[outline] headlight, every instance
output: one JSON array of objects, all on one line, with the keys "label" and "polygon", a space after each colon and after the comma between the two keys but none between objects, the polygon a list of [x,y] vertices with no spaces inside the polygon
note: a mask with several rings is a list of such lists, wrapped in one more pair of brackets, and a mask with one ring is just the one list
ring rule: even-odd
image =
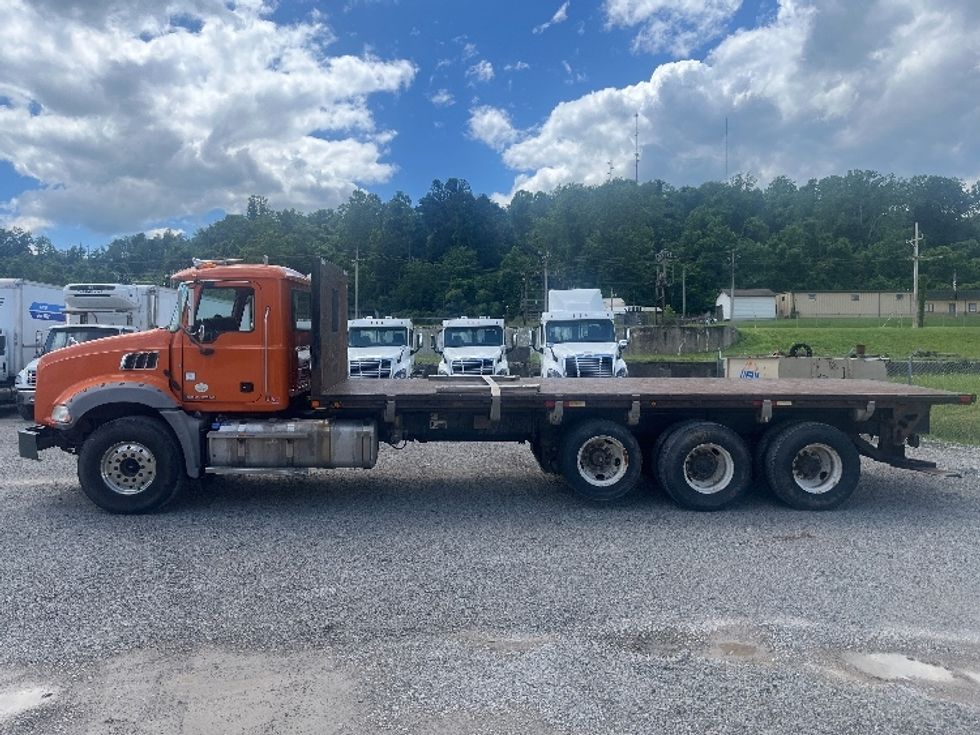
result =
[{"label": "headlight", "polygon": [[19,386],[23,384],[24,382],[22,374],[18,373],[15,378],[15,386]]},{"label": "headlight", "polygon": [[627,377],[627,368],[624,367],[616,371],[615,377],[622,378]]},{"label": "headlight", "polygon": [[550,367],[547,371],[547,377],[552,378],[559,378],[563,377],[562,373],[558,370]]},{"label": "headlight", "polygon": [[505,368],[501,368],[496,371],[495,375],[500,376],[505,376],[509,374],[509,370]]},{"label": "headlight", "polygon": [[407,373],[406,369],[402,369],[402,370],[397,371],[393,377],[396,379],[404,379],[407,377]]},{"label": "headlight", "polygon": [[68,407],[63,404],[58,404],[53,407],[51,414],[51,418],[55,423],[66,424],[71,423],[71,416]]}]

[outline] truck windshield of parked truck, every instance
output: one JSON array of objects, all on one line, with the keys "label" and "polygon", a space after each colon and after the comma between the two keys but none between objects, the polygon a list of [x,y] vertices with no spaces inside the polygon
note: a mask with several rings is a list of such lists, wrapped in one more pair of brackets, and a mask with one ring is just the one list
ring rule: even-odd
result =
[{"label": "truck windshield of parked truck", "polygon": [[497,326],[483,326],[479,327],[460,327],[446,328],[444,336],[444,346],[452,348],[480,346],[485,347],[498,347],[504,344],[502,327]]},{"label": "truck windshield of parked truck", "polygon": [[349,329],[349,347],[358,348],[383,347],[396,347],[408,345],[408,332],[406,328],[396,327],[361,327]]},{"label": "truck windshield of parked truck", "polygon": [[49,331],[41,354],[45,354],[68,346],[106,337],[120,334],[123,330],[102,328],[96,329],[81,326],[74,328]]},{"label": "truck windshield of parked truck", "polygon": [[176,304],[168,328],[170,332],[177,332],[182,325],[184,314],[189,298],[189,286],[185,283],[180,283],[177,289],[177,295]]},{"label": "truck windshield of parked truck", "polygon": [[615,341],[614,327],[611,321],[604,319],[587,319],[583,320],[552,321],[546,324],[546,342],[550,344],[567,343],[584,343],[588,342],[601,343],[609,343]]}]

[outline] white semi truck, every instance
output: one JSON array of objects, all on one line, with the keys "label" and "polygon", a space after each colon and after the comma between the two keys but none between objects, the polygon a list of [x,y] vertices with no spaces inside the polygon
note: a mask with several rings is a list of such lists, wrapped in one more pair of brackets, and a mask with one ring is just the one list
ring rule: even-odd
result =
[{"label": "white semi truck", "polygon": [[65,322],[62,287],[18,278],[0,278],[0,404],[9,405],[15,403],[16,393],[14,385],[15,377],[37,354],[44,342],[46,333],[51,327]]},{"label": "white semi truck", "polygon": [[507,355],[506,332],[503,319],[493,319],[488,317],[470,318],[465,316],[442,321],[442,328],[437,335],[433,335],[433,350],[442,356],[436,372],[440,375],[510,375]]},{"label": "white semi truck", "polygon": [[549,290],[548,295],[548,311],[542,314],[541,325],[533,336],[533,346],[541,355],[541,376],[549,378],[576,377],[627,377],[628,369],[622,355],[629,343],[629,331],[626,339],[617,341],[615,337],[614,314],[604,305],[600,289],[571,289],[567,290]]},{"label": "white semi truck", "polygon": [[63,292],[65,322],[52,327],[48,333],[42,347],[35,349],[32,360],[18,372],[14,384],[18,414],[26,420],[33,420],[37,377],[37,362],[41,355],[71,345],[111,336],[169,325],[176,303],[176,290],[147,284],[126,285],[122,284],[76,283],[65,285]]},{"label": "white semi truck", "polygon": [[387,316],[383,318],[360,318],[349,321],[348,342],[348,374],[350,378],[399,379],[411,377],[414,367],[414,356],[421,345],[421,334],[416,334],[411,320]]}]

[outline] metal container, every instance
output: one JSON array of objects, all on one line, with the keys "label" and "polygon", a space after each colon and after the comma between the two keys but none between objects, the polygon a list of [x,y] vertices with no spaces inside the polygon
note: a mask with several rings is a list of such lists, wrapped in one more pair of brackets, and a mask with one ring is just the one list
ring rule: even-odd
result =
[{"label": "metal container", "polygon": [[233,468],[372,468],[378,459],[378,437],[375,422],[368,420],[308,420],[278,420],[222,423],[208,433],[209,467]]}]

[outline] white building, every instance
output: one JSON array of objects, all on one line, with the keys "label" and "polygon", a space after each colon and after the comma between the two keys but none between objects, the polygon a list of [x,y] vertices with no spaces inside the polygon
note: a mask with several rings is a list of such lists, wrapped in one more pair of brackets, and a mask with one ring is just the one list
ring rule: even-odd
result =
[{"label": "white building", "polygon": [[[776,293],[768,289],[739,289],[735,288],[735,320],[763,320],[776,318]],[[730,294],[730,290],[726,289],[721,292],[716,299],[715,306],[721,308],[722,320],[730,320],[732,300]]]}]

